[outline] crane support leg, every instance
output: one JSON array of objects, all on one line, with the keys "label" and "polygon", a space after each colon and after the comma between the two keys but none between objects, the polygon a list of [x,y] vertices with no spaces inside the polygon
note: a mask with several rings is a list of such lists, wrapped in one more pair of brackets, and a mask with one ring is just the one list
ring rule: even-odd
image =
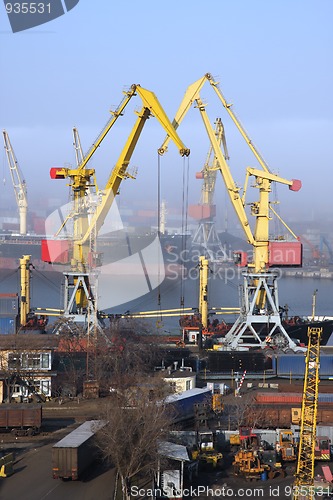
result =
[{"label": "crane support leg", "polygon": [[[87,273],[82,273],[69,272],[64,273],[65,281],[64,306],[64,312],[63,316],[72,319],[74,323],[81,324],[86,331],[92,331],[96,329],[101,330],[101,326],[99,322],[95,300],[97,285],[97,276],[92,279],[92,275]],[[84,308],[78,308],[77,303],[86,305]],[[78,294],[81,296],[81,300],[78,302],[77,298]]]},{"label": "crane support leg", "polygon": [[[277,282],[278,274],[270,272],[257,274],[251,273],[244,273],[244,282],[241,300],[241,311],[240,315],[231,329],[225,337],[225,344],[228,348],[235,349],[241,347],[259,347],[263,348],[269,345],[274,345],[278,347],[287,348],[296,351],[297,347],[295,343],[288,335],[282,323],[279,308]],[[259,302],[262,308],[257,307]],[[265,301],[261,301],[264,295]]]}]

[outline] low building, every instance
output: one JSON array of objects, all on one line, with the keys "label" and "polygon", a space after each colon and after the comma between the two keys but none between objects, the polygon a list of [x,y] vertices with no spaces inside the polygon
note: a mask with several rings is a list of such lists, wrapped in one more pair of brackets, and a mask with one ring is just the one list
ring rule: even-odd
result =
[{"label": "low building", "polygon": [[10,401],[14,400],[20,402],[40,397],[44,399],[51,397],[52,389],[52,379],[58,374],[53,369],[54,352],[58,343],[58,338],[53,335],[43,334],[32,334],[0,335],[0,402]]},{"label": "low building", "polygon": [[173,392],[177,393],[181,393],[195,388],[196,386],[196,374],[190,369],[186,369],[173,370],[175,371],[170,370],[166,370],[166,374],[163,376],[163,380],[169,385]]}]

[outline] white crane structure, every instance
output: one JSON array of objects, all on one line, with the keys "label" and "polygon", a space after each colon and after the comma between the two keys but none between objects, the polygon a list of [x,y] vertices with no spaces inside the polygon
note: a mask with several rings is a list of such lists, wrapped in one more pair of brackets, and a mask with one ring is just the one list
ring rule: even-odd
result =
[{"label": "white crane structure", "polygon": [[4,145],[8,162],[10,173],[19,212],[20,228],[20,235],[27,235],[27,213],[28,207],[27,192],[26,183],[24,179],[14,152],[7,132],[3,130]]}]

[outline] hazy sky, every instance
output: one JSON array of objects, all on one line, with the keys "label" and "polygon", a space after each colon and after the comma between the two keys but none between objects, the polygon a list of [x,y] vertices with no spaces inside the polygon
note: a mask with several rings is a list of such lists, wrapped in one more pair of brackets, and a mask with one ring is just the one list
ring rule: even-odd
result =
[{"label": "hazy sky", "polygon": [[[12,34],[4,6],[0,5],[0,48],[1,52],[0,107],[0,126],[8,131],[28,187],[31,205],[42,197],[49,198],[68,193],[64,181],[50,181],[49,168],[75,162],[70,129],[78,126],[84,150],[88,149],[109,117],[109,109],[118,105],[122,98],[122,91],[137,83],[155,92],[171,119],[188,85],[209,72],[217,79],[226,98],[234,104],[234,110],[272,170],[287,178],[300,178],[304,184],[301,193],[291,193],[285,185],[278,188],[282,215],[291,209],[308,219],[310,213],[319,217],[324,210],[332,211],[333,113],[332,87],[333,0],[222,0],[140,1],[81,0],[73,10],[53,21],[36,28]],[[121,203],[129,203],[134,199],[157,199],[157,150],[165,136],[156,119],[151,119],[146,125],[132,162],[139,170],[137,181],[126,181],[121,190]],[[232,125],[210,86],[206,84],[201,94],[212,121],[219,116],[225,123],[231,166],[238,184],[243,185],[246,166],[258,166]],[[189,168],[191,172],[190,201],[199,202],[200,182],[194,180],[194,173],[202,168],[208,149],[208,141],[198,111],[193,108],[177,131],[191,152]],[[131,100],[125,115],[110,133],[92,162],[102,187],[135,120],[133,111],[141,107],[140,97]],[[183,161],[171,144],[169,152],[162,161],[162,196],[171,203],[181,203]],[[222,204],[226,193],[220,178],[216,188],[216,200]],[[3,153],[1,169],[8,179],[6,187],[1,184],[0,193],[9,188],[8,168]]]}]

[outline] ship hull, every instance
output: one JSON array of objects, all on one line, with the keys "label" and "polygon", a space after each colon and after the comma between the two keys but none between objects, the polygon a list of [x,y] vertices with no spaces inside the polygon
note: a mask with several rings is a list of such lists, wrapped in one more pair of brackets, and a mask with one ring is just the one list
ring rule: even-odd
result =
[{"label": "ship hull", "polygon": [[320,345],[326,346],[329,341],[333,331],[333,320],[313,321],[300,320],[298,323],[297,320],[294,324],[290,324],[290,322],[283,322],[283,326],[284,326],[290,338],[296,339],[301,343],[308,345],[308,328],[320,328],[322,329]]}]

